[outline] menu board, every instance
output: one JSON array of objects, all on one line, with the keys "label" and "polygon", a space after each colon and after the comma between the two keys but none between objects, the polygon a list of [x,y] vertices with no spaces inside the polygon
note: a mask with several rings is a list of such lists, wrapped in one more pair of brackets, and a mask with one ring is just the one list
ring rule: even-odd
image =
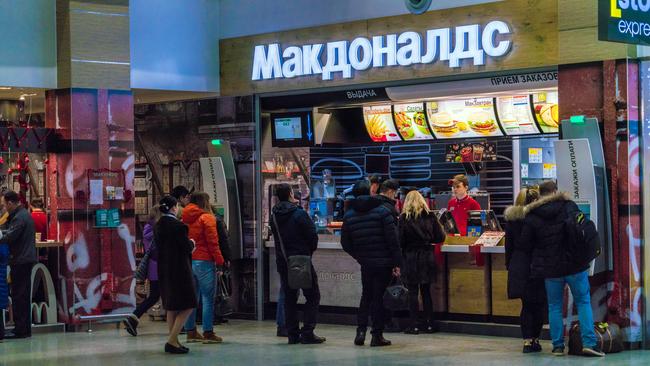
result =
[{"label": "menu board", "polygon": [[393,116],[397,130],[404,140],[404,141],[417,140],[433,140],[433,136],[427,125],[427,120],[424,114],[424,103],[410,103],[408,104],[395,104],[393,107]]},{"label": "menu board", "polygon": [[543,133],[559,133],[559,117],[558,96],[558,92],[545,92],[543,93],[536,93],[532,95],[532,99],[536,118],[539,125]]},{"label": "menu board", "polygon": [[394,112],[394,122],[398,132],[405,141],[414,140],[427,140],[434,139],[427,125],[423,103],[411,103],[409,104],[397,104],[393,106]]},{"label": "menu board", "polygon": [[365,126],[368,133],[373,142],[401,141],[393,123],[391,105],[379,105],[377,106],[367,106],[363,108]]},{"label": "menu board", "polygon": [[536,126],[530,103],[530,99],[529,95],[517,95],[513,96],[497,97],[497,108],[499,119],[501,126],[507,135],[517,135],[536,134],[540,133],[539,129]]},{"label": "menu board", "polygon": [[429,123],[436,138],[441,139],[504,136],[497,124],[492,98],[475,98],[473,99],[451,100],[443,100],[435,102],[427,102],[426,106]]},{"label": "menu board", "polygon": [[496,144],[487,142],[465,142],[463,143],[446,145],[446,149],[445,162],[455,162],[457,163],[466,162],[497,161],[496,150]]}]

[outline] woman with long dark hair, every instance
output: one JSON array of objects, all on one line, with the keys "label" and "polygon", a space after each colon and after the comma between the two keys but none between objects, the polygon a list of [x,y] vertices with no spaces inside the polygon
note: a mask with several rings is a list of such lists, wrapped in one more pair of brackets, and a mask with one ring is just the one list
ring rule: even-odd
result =
[{"label": "woman with long dark hair", "polygon": [[425,322],[422,330],[427,333],[432,333],[436,330],[433,321],[433,305],[430,291],[431,283],[435,278],[436,272],[433,243],[442,243],[445,239],[445,233],[437,217],[429,208],[425,199],[419,192],[414,190],[407,194],[402,212],[399,221],[399,235],[405,263],[405,280],[409,293],[410,325],[404,333],[411,334],[419,334],[418,319],[419,307],[418,294],[422,295],[423,308],[425,315]]},{"label": "woman with long dark hair", "polygon": [[186,353],[190,350],[179,343],[178,336],[186,320],[197,305],[196,294],[191,263],[191,258],[195,243],[188,236],[188,227],[176,218],[178,208],[176,199],[170,196],[166,196],[158,203],[162,216],[154,226],[154,239],[158,252],[158,271],[160,292],[163,305],[167,313],[167,321],[169,328],[169,336],[165,348],[165,353],[182,354]]}]

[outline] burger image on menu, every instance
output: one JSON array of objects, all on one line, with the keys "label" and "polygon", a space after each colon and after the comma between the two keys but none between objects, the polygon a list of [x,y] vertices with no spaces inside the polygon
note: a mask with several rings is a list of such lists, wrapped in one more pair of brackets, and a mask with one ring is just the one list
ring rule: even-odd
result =
[{"label": "burger image on menu", "polygon": [[439,112],[431,115],[431,126],[435,133],[447,136],[451,136],[457,134],[459,131],[456,120],[455,122],[450,114],[446,112]]},{"label": "burger image on menu", "polygon": [[497,128],[496,122],[488,112],[482,111],[476,111],[471,113],[468,117],[467,121],[469,125],[472,130],[478,133],[485,134],[489,134],[496,131],[498,127]]}]

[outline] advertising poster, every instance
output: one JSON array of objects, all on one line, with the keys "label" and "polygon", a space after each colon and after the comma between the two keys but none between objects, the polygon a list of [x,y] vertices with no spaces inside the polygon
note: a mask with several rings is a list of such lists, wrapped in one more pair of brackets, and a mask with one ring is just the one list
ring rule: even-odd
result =
[{"label": "advertising poster", "polygon": [[380,142],[401,141],[395,128],[393,123],[392,110],[391,105],[381,105],[377,106],[367,106],[363,108],[365,126],[368,133],[373,142]]},{"label": "advertising poster", "polygon": [[537,93],[532,95],[535,114],[538,123],[543,133],[559,133],[559,117],[558,94],[557,92],[547,92],[545,93]]},{"label": "advertising poster", "polygon": [[507,135],[519,135],[536,134],[540,133],[539,129],[536,126],[530,103],[530,99],[529,95],[519,95],[515,96],[497,97],[497,107],[499,119],[501,126]]},{"label": "advertising poster", "polygon": [[423,103],[412,103],[408,104],[397,104],[393,106],[394,110],[394,120],[396,129],[405,141],[414,140],[431,140],[433,137],[427,125]]},{"label": "advertising poster", "polygon": [[492,98],[475,98],[473,99],[449,100],[444,100],[426,103],[427,113],[430,125],[436,138],[444,139],[459,138],[485,137],[492,136],[504,136],[497,124]]},{"label": "advertising poster", "polygon": [[446,147],[446,162],[454,162],[458,163],[467,162],[495,161],[497,160],[496,151],[496,144],[487,142],[469,142],[471,143],[448,144]]}]

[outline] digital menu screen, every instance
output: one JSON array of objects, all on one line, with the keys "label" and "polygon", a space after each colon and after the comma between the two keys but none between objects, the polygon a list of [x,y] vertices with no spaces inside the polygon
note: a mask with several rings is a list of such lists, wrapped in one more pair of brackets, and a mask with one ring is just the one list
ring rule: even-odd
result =
[{"label": "digital menu screen", "polygon": [[542,93],[536,93],[532,95],[532,101],[535,113],[535,117],[543,133],[559,133],[559,117],[558,94],[557,92],[544,92]]},{"label": "digital menu screen", "polygon": [[516,135],[539,134],[540,132],[535,122],[530,103],[530,99],[529,95],[517,95],[513,96],[497,97],[497,109],[500,123],[506,135]]},{"label": "digital menu screen", "polygon": [[428,119],[432,130],[436,138],[442,139],[465,138],[499,136],[504,136],[497,124],[492,98],[474,98],[472,99],[450,100],[443,100],[435,102],[427,102],[426,107]]},{"label": "digital menu screen", "polygon": [[373,142],[379,142],[402,141],[398,134],[393,123],[392,112],[391,105],[379,105],[377,106],[367,106],[363,108],[365,126],[368,133]]},{"label": "digital menu screen", "polygon": [[281,140],[285,140],[302,139],[302,127],[301,129],[302,122],[300,117],[290,117],[288,118],[277,118],[274,120],[275,126],[275,138]]},{"label": "digital menu screen", "polygon": [[414,140],[429,140],[434,139],[427,124],[424,107],[424,103],[411,103],[409,104],[397,104],[393,106],[395,127],[405,141]]}]

